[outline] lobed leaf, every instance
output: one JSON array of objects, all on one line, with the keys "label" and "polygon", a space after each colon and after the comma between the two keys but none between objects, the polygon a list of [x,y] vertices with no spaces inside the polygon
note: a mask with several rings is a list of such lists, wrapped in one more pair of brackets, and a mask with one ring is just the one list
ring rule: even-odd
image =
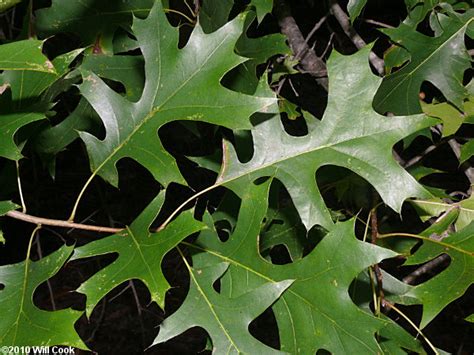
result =
[{"label": "lobed leaf", "polygon": [[71,254],[74,246],[64,246],[57,251],[35,262],[28,259],[20,263],[0,266],[0,284],[4,284],[4,289],[0,290],[0,309],[4,310],[0,324],[0,343],[4,346],[10,345],[21,346],[48,346],[59,345],[72,346],[82,349],[88,349],[74,330],[74,324],[83,313],[70,309],[65,309],[52,312],[39,309],[33,302],[33,294],[39,285],[56,274]]},{"label": "lobed leaf", "polygon": [[426,262],[433,259],[442,254],[448,254],[451,260],[448,268],[429,280],[411,289],[406,295],[418,298],[423,303],[423,313],[420,326],[423,328],[430,322],[442,311],[444,307],[456,299],[462,296],[469,286],[474,283],[474,222],[472,222],[460,231],[446,237],[429,235],[427,232],[420,234],[429,238],[424,240],[420,248],[410,257],[409,257],[404,265],[414,265]]},{"label": "lobed leaf", "polygon": [[418,32],[412,27],[403,23],[398,28],[382,30],[394,41],[409,51],[410,57],[410,62],[400,70],[385,77],[374,99],[374,107],[380,112],[392,112],[396,114],[412,114],[422,112],[419,101],[419,92],[423,81],[429,81],[439,89],[447,99],[459,108],[463,107],[463,99],[467,97],[467,90],[462,84],[464,72],[471,67],[470,57],[463,42],[465,34],[474,18],[472,9],[461,15],[453,12],[448,16],[443,16],[443,24],[444,32],[436,37],[430,37]]},{"label": "lobed leaf", "polygon": [[199,326],[207,330],[211,338],[213,349],[213,354],[241,354],[245,353],[272,354],[280,354],[282,353],[265,345],[253,337],[248,330],[250,323],[281,296],[284,291],[291,285],[292,281],[270,282],[236,297],[228,297],[219,293],[213,288],[213,284],[219,279],[229,266],[225,262],[204,268],[189,268],[191,279],[191,286],[183,305],[160,325],[160,332],[152,345],[164,342],[195,326]]},{"label": "lobed leaf", "polygon": [[194,251],[193,264],[195,268],[202,268],[226,262],[230,265],[221,282],[221,294],[234,298],[251,291],[269,282],[277,282],[290,279],[294,281],[273,307],[280,333],[281,350],[294,354],[311,354],[321,349],[336,353],[378,353],[380,349],[376,342],[374,334],[389,323],[365,312],[356,306],[349,297],[348,288],[352,281],[361,271],[385,258],[394,257],[396,253],[357,240],[354,235],[354,220],[336,224],[333,229],[316,247],[311,253],[302,259],[286,265],[274,265],[261,258],[258,237],[262,221],[267,211],[267,199],[270,180],[260,185],[249,183],[246,192],[242,196],[242,203],[235,230],[226,242],[221,242],[212,229],[202,232],[195,244],[188,246]]},{"label": "lobed leaf", "polygon": [[[328,62],[328,71],[330,88],[327,108],[321,121],[310,122],[308,135],[301,137],[294,137],[286,133],[278,116],[266,119],[251,130],[254,142],[254,155],[248,163],[240,163],[236,153],[229,143],[225,142],[223,162],[217,183],[228,187],[238,194],[244,186],[260,177],[272,176],[278,178],[286,187],[307,230],[317,223],[328,229],[332,228],[333,223],[315,181],[315,172],[324,165],[337,165],[351,170],[370,182],[377,190],[386,204],[399,212],[405,198],[416,196],[429,196],[430,194],[396,163],[392,155],[393,144],[405,137],[437,122],[422,115],[399,117],[385,117],[378,114],[372,109],[372,100],[381,80],[371,73],[367,60],[370,48],[366,47],[355,54],[347,57],[337,54],[332,54]],[[354,71],[355,66],[360,70]]]},{"label": "lobed leaf", "polygon": [[164,309],[166,293],[170,287],[161,270],[161,263],[166,254],[188,236],[202,229],[206,226],[194,219],[191,212],[185,212],[181,214],[164,230],[152,233],[148,229],[159,212],[165,195],[159,194],[146,208],[134,222],[122,232],[75,249],[71,260],[112,253],[118,253],[118,258],[108,266],[101,270],[81,285],[78,291],[87,295],[86,313],[89,317],[97,303],[111,290],[125,281],[135,279],[143,281],[151,293],[151,299]]},{"label": "lobed leaf", "polygon": [[132,15],[145,17],[148,13],[156,0],[110,1],[82,0],[81,1],[57,0],[53,0],[50,7],[36,11],[36,28],[40,36],[44,38],[60,33],[73,33],[77,35],[81,38],[83,47],[92,44],[99,40],[102,48],[111,52],[113,36],[117,28],[131,23]]},{"label": "lobed leaf", "polygon": [[81,86],[81,92],[102,118],[106,131],[106,137],[102,141],[84,131],[80,134],[87,147],[93,172],[116,186],[118,181],[115,163],[123,157],[130,157],[146,167],[159,182],[166,185],[172,182],[184,183],[175,161],[163,148],[157,136],[158,129],[168,122],[175,120],[199,120],[235,129],[250,128],[249,115],[256,111],[265,110],[276,100],[271,96],[259,97],[245,95],[228,90],[219,83],[226,72],[245,60],[232,52],[240,34],[244,18],[240,16],[217,31],[206,36],[199,25],[195,28],[187,45],[182,49],[177,48],[178,32],[168,24],[159,0],[145,20],[135,19],[133,29],[145,59],[145,73],[146,81],[142,96],[138,102],[132,103],[116,93],[94,74],[84,71],[84,82]]}]

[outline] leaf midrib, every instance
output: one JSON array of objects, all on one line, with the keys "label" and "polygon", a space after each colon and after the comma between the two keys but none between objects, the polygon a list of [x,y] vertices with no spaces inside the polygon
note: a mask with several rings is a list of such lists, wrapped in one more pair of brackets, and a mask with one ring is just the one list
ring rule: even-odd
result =
[{"label": "leaf midrib", "polygon": [[232,347],[233,345],[234,349],[236,349],[238,353],[242,353],[234,342],[232,338],[221,321],[219,317],[215,311],[212,303],[207,297],[197,281],[193,271],[191,267],[186,263],[188,267],[188,270],[198,290],[202,297],[205,301],[219,326],[222,330],[228,339]]},{"label": "leaf midrib", "polygon": [[[379,131],[366,135],[356,137],[352,137],[346,140],[336,141],[332,143],[327,144],[312,148],[309,150],[300,151],[290,156],[286,156],[280,159],[275,160],[267,163],[268,164],[259,165],[255,167],[251,167],[252,161],[251,159],[248,163],[237,163],[241,166],[245,166],[248,165],[251,169],[247,169],[244,173],[225,179],[223,176],[228,166],[226,154],[224,150],[223,157],[223,162],[221,170],[219,173],[215,186],[220,186],[225,184],[239,179],[245,176],[255,173],[260,170],[263,170],[274,165],[291,160],[296,159],[304,155],[313,153],[327,148],[331,148],[335,147],[340,144],[344,144],[353,141],[366,138],[373,136],[398,130],[397,128],[393,128],[383,131]],[[352,154],[351,157],[356,158]],[[370,164],[370,165],[375,167],[375,165]]]}]

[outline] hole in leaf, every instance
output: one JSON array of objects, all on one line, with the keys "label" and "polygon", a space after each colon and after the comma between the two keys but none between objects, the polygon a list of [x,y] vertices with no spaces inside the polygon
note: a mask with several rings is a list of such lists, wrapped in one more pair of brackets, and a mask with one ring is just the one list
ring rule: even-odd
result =
[{"label": "hole in leaf", "polygon": [[[123,283],[108,294],[106,298],[102,299],[94,309],[88,322],[81,322],[77,326],[78,332],[88,345],[94,348],[97,352],[104,353],[137,353],[140,349],[142,354],[146,348],[153,340],[156,335],[156,329],[151,329],[145,325],[155,322],[161,322],[165,315],[154,302],[150,304],[150,295],[148,290],[144,284],[137,280],[133,280],[133,289],[129,280]],[[134,338],[134,342],[129,340]]]},{"label": "hole in leaf", "polygon": [[249,328],[249,332],[257,339],[268,346],[276,349],[280,349],[280,342],[277,323],[273,310],[270,307],[259,316],[250,323]]},{"label": "hole in leaf", "polygon": [[44,42],[43,47],[43,53],[49,58],[55,58],[60,55],[67,53],[73,50],[81,47],[81,41],[79,37],[75,34],[62,32],[50,37]]},{"label": "hole in leaf", "polygon": [[259,80],[256,75],[256,71],[257,69],[253,61],[248,61],[241,64],[227,72],[221,80],[221,85],[231,90],[249,95],[253,95],[257,88]]},{"label": "hole in leaf", "polygon": [[[225,242],[229,239],[230,235],[229,230],[230,225],[229,224],[227,221],[220,221],[216,223],[216,228],[218,236],[221,242]],[[227,226],[226,227],[228,228],[224,229],[225,228],[224,226],[226,223]]]},{"label": "hole in leaf", "polygon": [[[219,235],[219,237],[223,242],[227,240],[229,236],[232,232],[236,225],[239,212],[241,204],[241,200],[235,193],[230,190],[227,190],[224,195],[217,208],[212,216],[216,227],[218,231],[221,230],[226,234]],[[227,239],[225,238],[227,233]]]},{"label": "hole in leaf", "polygon": [[[130,158],[123,158],[116,164],[119,175],[119,191],[114,191],[116,194],[105,196],[111,199],[107,206],[110,206],[110,211],[116,220],[120,221],[130,223],[134,220],[161,190],[161,186],[153,177],[150,171],[134,160]],[[146,190],[142,189],[146,185]]]},{"label": "hole in leaf", "polygon": [[319,85],[314,85],[314,78],[307,74],[294,74],[287,77],[281,88],[279,95],[286,99],[298,107],[303,111],[307,111],[317,119],[322,118],[326,108],[328,96],[326,91]]},{"label": "hole in leaf", "polygon": [[[316,180],[318,187],[326,205],[330,210],[333,220],[343,220],[356,215],[361,208],[371,208],[372,200],[372,187],[367,181],[351,170],[343,167],[328,165],[320,168],[316,173]],[[352,168],[356,170],[360,168],[355,159],[347,158],[347,165],[351,164]]]},{"label": "hole in leaf", "polygon": [[0,291],[4,290],[5,286],[5,285],[0,283]]},{"label": "hole in leaf", "polygon": [[290,119],[287,113],[282,111],[281,116],[281,120],[285,130],[287,133],[293,136],[304,136],[308,134],[308,127],[306,122],[304,118],[300,115],[294,119]]},{"label": "hole in leaf", "polygon": [[222,292],[221,291],[221,278],[218,278],[213,284],[213,286],[212,284],[214,290],[218,293]]},{"label": "hole in leaf", "polygon": [[139,50],[139,45],[135,36],[122,28],[119,28],[116,32],[114,36],[113,45],[115,54],[131,54],[138,50],[139,52],[135,54],[142,54]]},{"label": "hole in leaf", "polygon": [[120,94],[124,94],[126,93],[126,89],[123,83],[122,83],[118,81],[106,78],[102,78],[102,79],[111,89]]},{"label": "hole in leaf", "polygon": [[234,144],[235,149],[240,162],[245,163],[251,160],[254,153],[253,140],[250,130],[242,130],[233,132]]},{"label": "hole in leaf", "polygon": [[218,134],[216,132],[215,126],[204,122],[192,121],[172,121],[161,127],[158,131],[159,138],[166,150],[173,155],[177,156],[181,155],[188,156],[208,156],[213,154],[217,149],[221,149],[222,143],[222,137]]},{"label": "hole in leaf", "polygon": [[188,354],[211,355],[211,351],[206,349],[212,349],[212,344],[206,340],[210,338],[208,334],[202,327],[194,327],[190,329],[164,343],[153,346],[153,351],[156,351],[156,354]]},{"label": "hole in leaf", "polygon": [[331,355],[331,352],[328,351],[324,349],[319,349],[316,353],[316,355]]},{"label": "hole in leaf", "polygon": [[444,96],[440,90],[434,85],[430,82],[428,81],[424,81],[421,86],[420,92],[419,95],[422,100],[428,103],[433,103],[446,102],[446,100]]},{"label": "hole in leaf", "polygon": [[264,258],[276,264],[285,264],[300,259],[312,251],[316,245],[325,233],[324,230],[316,226],[307,233],[290,196],[283,184],[279,180],[274,180],[270,189],[269,200],[269,205],[266,217],[262,224],[259,241],[259,251]]},{"label": "hole in leaf", "polygon": [[256,179],[253,183],[256,185],[260,185],[264,183],[270,179],[270,177],[260,177]]},{"label": "hole in leaf", "polygon": [[292,262],[288,249],[284,245],[278,244],[271,248],[270,251],[269,255],[271,259],[271,262],[276,265],[283,265],[288,264]]}]

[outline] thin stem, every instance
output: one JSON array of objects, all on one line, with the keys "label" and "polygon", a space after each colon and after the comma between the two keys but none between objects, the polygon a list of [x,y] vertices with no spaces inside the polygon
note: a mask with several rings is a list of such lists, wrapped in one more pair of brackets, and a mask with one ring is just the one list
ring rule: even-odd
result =
[{"label": "thin stem", "polygon": [[406,320],[423,338],[436,355],[440,355],[438,351],[429,340],[423,333],[419,327],[417,327],[415,323],[400,310],[397,307],[390,303],[386,302],[386,306],[387,306],[391,309],[392,309]]},{"label": "thin stem", "polygon": [[[117,233],[123,231],[125,228],[116,228],[75,223],[69,220],[67,221],[40,217],[29,215],[19,211],[8,211],[5,216],[35,224],[39,224],[58,227],[93,231],[101,233]],[[214,184],[201,191],[198,192],[189,198],[174,210],[171,214],[154,232],[158,232],[164,229],[177,214],[189,203],[198,197],[215,188],[221,186],[221,184]],[[83,189],[83,192],[91,180],[90,178]],[[81,195],[80,195],[75,207],[76,208]]]},{"label": "thin stem", "polygon": [[69,222],[73,222],[75,218],[76,213],[78,208],[78,206],[85,192],[92,181],[96,175],[98,170],[94,171],[84,185],[79,194],[76,200],[72,211],[70,216],[68,220]]},{"label": "thin stem", "polygon": [[367,238],[369,228],[369,224],[371,217],[371,212],[372,214],[371,210],[368,215],[367,219],[365,223],[365,229],[364,233],[363,242],[365,242]]},{"label": "thin stem", "polygon": [[374,280],[375,278],[374,271],[371,266],[370,268],[369,266],[369,275],[371,288],[372,296],[374,304],[374,312],[377,317],[380,317],[380,300],[378,296],[377,298],[377,293],[376,286]]},{"label": "thin stem", "polygon": [[186,7],[187,7],[193,16],[193,17],[197,17],[197,15],[192,7],[188,4],[187,0],[184,1]]},{"label": "thin stem", "polygon": [[363,19],[363,21],[367,23],[376,25],[381,27],[386,28],[392,29],[396,27],[371,19]]},{"label": "thin stem", "polygon": [[22,190],[22,186],[21,182],[20,173],[19,160],[15,161],[16,165],[17,177],[17,182],[19,193],[21,203],[22,207],[22,212],[25,213],[26,213],[27,210],[23,194]]},{"label": "thin stem", "polygon": [[68,221],[50,219],[28,215],[18,211],[10,211],[6,213],[6,216],[16,219],[35,224],[42,225],[52,226],[66,228],[73,228],[77,229],[93,231],[102,233],[116,233],[121,231],[124,229],[99,226],[80,224]]},{"label": "thin stem", "polygon": [[431,242],[437,244],[438,244],[448,249],[452,249],[462,253],[470,256],[474,256],[474,252],[470,252],[457,247],[432,238],[426,237],[420,235],[408,233],[389,233],[387,234],[379,234],[378,237],[379,239],[393,237],[409,237]]},{"label": "thin stem", "polygon": [[185,14],[179,11],[172,9],[167,8],[169,9],[164,9],[165,13],[174,13],[180,15],[186,19],[189,23],[195,23],[195,21]]},{"label": "thin stem", "polygon": [[[48,291],[50,296],[50,300],[53,311],[55,311],[57,310],[54,298],[54,295],[50,280],[49,278],[46,282],[47,283]],[[38,255],[40,259],[43,258],[42,250],[40,241],[39,232],[38,233],[38,237],[36,240],[37,249]]]},{"label": "thin stem", "polygon": [[28,275],[30,262],[31,262],[30,258],[32,245],[33,244],[33,240],[37,231],[41,229],[41,225],[37,225],[36,227],[31,234],[29,242],[26,256],[25,261],[24,278],[23,283],[23,287],[22,298],[20,304],[20,305],[22,309],[24,303],[25,297],[25,292],[27,285]]},{"label": "thin stem", "polygon": [[173,211],[169,217],[157,228],[157,232],[163,230],[177,214],[179,212],[189,203],[198,197],[215,188],[221,185],[219,184],[214,184],[203,190],[199,192],[198,192],[189,198],[185,201]]}]

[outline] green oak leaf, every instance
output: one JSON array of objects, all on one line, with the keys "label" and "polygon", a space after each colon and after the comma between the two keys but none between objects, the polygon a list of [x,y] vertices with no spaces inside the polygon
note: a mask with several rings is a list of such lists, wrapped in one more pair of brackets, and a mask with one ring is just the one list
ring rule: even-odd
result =
[{"label": "green oak leaf", "polygon": [[465,320],[469,322],[474,323],[474,314],[471,314],[471,315],[465,318]]},{"label": "green oak leaf", "polygon": [[[100,130],[101,122],[97,114],[85,98],[82,98],[77,106],[69,116],[59,123],[53,126],[48,123],[43,126],[34,140],[35,147],[49,167],[51,175],[54,176],[54,159],[57,153],[63,150],[79,136],[78,131],[85,131],[97,134]],[[93,71],[102,78],[114,80],[123,84],[126,92],[126,97],[133,101],[137,101],[139,98],[143,89],[144,82],[143,65],[143,58],[139,56],[107,55],[99,55],[87,53],[81,66],[84,69]]]},{"label": "green oak leaf", "polygon": [[6,44],[0,45],[0,70],[17,70],[34,71],[48,73],[55,73],[55,68],[45,55],[42,52],[43,41],[30,39],[28,40],[18,41]]},{"label": "green oak leaf", "polygon": [[38,110],[39,112],[32,111],[28,112],[15,112],[14,104],[8,95],[4,93],[3,95],[0,95],[0,157],[7,158],[13,160],[18,160],[22,158],[20,151],[14,140],[15,133],[22,127],[32,122],[38,121],[45,118],[44,110],[40,109]]},{"label": "green oak leaf", "polygon": [[0,0],[0,13],[1,13],[16,5],[22,1],[23,0]]},{"label": "green oak leaf", "polygon": [[93,72],[102,78],[105,78],[120,82],[124,85],[126,93],[126,97],[132,101],[138,101],[141,96],[145,80],[144,75],[144,64],[142,56],[118,55],[100,55],[88,54],[85,58],[81,66],[82,69]]},{"label": "green oak leaf", "polygon": [[411,289],[406,295],[415,297],[421,301],[423,305],[423,312],[420,327],[423,328],[431,321],[450,303],[463,295],[470,285],[474,283],[474,221],[471,220],[470,224],[460,231],[445,237],[426,232],[420,234],[427,238],[414,254],[408,258],[404,265],[415,265],[427,262],[442,254],[448,254],[452,260],[446,269],[429,280]]},{"label": "green oak leaf", "polygon": [[348,14],[349,12],[351,22],[353,22],[360,14],[367,2],[367,0],[349,0],[349,1],[347,5]]},{"label": "green oak leaf", "polygon": [[353,171],[371,183],[379,193],[386,204],[399,212],[405,198],[416,196],[431,196],[418,182],[399,166],[392,156],[392,148],[395,143],[407,136],[437,122],[422,115],[399,117],[385,117],[378,114],[372,109],[372,99],[380,83],[381,79],[373,75],[368,64],[369,46],[350,56],[344,56],[333,53],[328,61],[328,72],[330,88],[327,108],[321,121],[315,120],[308,125],[308,135],[301,137],[287,135],[278,116],[256,125],[252,130],[254,145],[254,156],[248,163],[239,162],[237,155],[230,143],[225,142],[223,164],[216,183],[226,186],[238,194],[243,185],[260,177],[273,176],[280,180],[286,187],[307,230],[317,223],[330,230],[333,223],[315,181],[315,171],[325,165],[335,165],[344,167]]},{"label": "green oak leaf", "polygon": [[280,192],[283,188],[279,182],[275,181],[272,186],[269,197],[269,206],[267,211],[266,220],[260,234],[260,251],[264,254],[276,245],[284,245],[293,261],[302,258],[305,247],[309,246],[308,234],[297,212],[291,202],[291,199],[280,199]]},{"label": "green oak leaf", "polygon": [[74,246],[64,246],[57,251],[35,262],[28,260],[15,264],[0,266],[0,284],[4,284],[4,289],[0,291],[0,307],[3,311],[0,323],[0,344],[4,346],[10,345],[21,346],[48,346],[59,345],[72,346],[82,349],[88,349],[74,330],[74,324],[83,313],[70,309],[65,309],[52,312],[39,309],[33,302],[33,294],[38,286],[56,274],[71,254]]},{"label": "green oak leaf", "polygon": [[265,345],[253,337],[248,330],[250,323],[274,303],[291,284],[291,279],[279,282],[269,282],[253,290],[235,297],[228,297],[215,291],[213,285],[222,275],[228,267],[228,263],[221,263],[204,268],[188,268],[191,276],[191,286],[183,305],[173,314],[164,320],[160,327],[160,332],[152,345],[164,342],[195,326],[201,327],[208,331],[213,345],[213,354],[280,354],[282,353]]},{"label": "green oak leaf", "polygon": [[422,112],[419,101],[419,91],[423,81],[429,81],[439,89],[447,99],[458,107],[462,109],[464,99],[467,95],[467,90],[462,84],[464,72],[471,67],[470,57],[464,43],[464,35],[474,19],[474,9],[461,15],[453,12],[448,16],[443,16],[443,24],[444,32],[439,37],[429,37],[418,32],[412,27],[402,23],[398,28],[382,30],[394,41],[409,51],[411,61],[401,69],[385,77],[374,99],[374,107],[380,112],[391,112],[397,114],[412,114]]},{"label": "green oak leaf", "polygon": [[247,35],[247,31],[255,19],[255,15],[252,11],[247,17],[244,27],[244,33],[239,39],[236,45],[236,52],[237,54],[250,59],[240,65],[232,71],[231,76],[226,76],[226,85],[236,91],[248,94],[253,94],[258,86],[259,81],[257,77],[257,66],[265,62],[274,55],[290,55],[291,51],[286,43],[287,37],[281,34],[270,34],[262,37],[250,38]]},{"label": "green oak leaf", "polygon": [[69,66],[74,59],[80,54],[82,50],[74,50],[74,51],[61,55],[53,60],[48,62],[52,69],[51,71],[39,71],[22,68],[16,69],[0,67],[0,69],[7,69],[0,76],[0,83],[11,88],[6,92],[0,95],[0,156],[13,160],[19,160],[22,156],[18,147],[14,139],[16,132],[22,127],[32,122],[44,119],[47,111],[51,108],[53,99],[67,87],[71,85],[68,80],[63,79],[65,75],[69,70]]},{"label": "green oak leaf", "polygon": [[169,25],[159,1],[157,1],[146,20],[135,19],[132,29],[136,36],[145,59],[145,73],[146,81],[142,96],[138,102],[133,103],[115,92],[93,73],[84,72],[84,82],[81,86],[81,92],[102,118],[107,135],[103,141],[88,133],[83,132],[79,134],[86,144],[93,172],[116,186],[118,181],[115,163],[123,157],[129,157],[146,167],[159,182],[166,185],[172,182],[184,183],[174,158],[164,150],[158,138],[157,131],[164,124],[174,120],[204,121],[234,129],[250,128],[249,115],[260,110],[267,110],[276,101],[272,94],[265,97],[249,96],[226,89],[220,84],[220,80],[226,72],[246,60],[234,53],[234,46],[242,31],[244,16],[240,16],[217,31],[206,36],[199,25],[195,28],[187,45],[183,49],[178,49],[178,31]]},{"label": "green oak leaf", "polygon": [[234,4],[234,0],[209,0],[203,2],[201,7],[199,11],[199,23],[205,33],[210,33],[215,31],[227,23],[230,13]]},{"label": "green oak leaf", "polygon": [[10,201],[0,201],[0,216],[3,216],[8,212],[19,208],[20,206]]},{"label": "green oak leaf", "polygon": [[430,218],[441,214],[454,208],[459,208],[459,215],[455,223],[455,228],[459,231],[467,226],[474,218],[474,196],[470,196],[470,197],[455,203],[445,203],[442,199],[436,198],[425,200],[413,200],[409,202],[415,207],[415,209],[422,221],[426,221]]},{"label": "green oak leaf", "polygon": [[[199,22],[205,32],[209,33],[214,31],[226,24],[229,18],[232,9],[234,5],[234,0],[207,0],[203,2],[199,12]],[[273,0],[251,0],[250,5],[255,8],[258,24],[262,21],[266,14],[272,12]]]},{"label": "green oak leaf", "polygon": [[164,199],[164,194],[159,194],[146,208],[134,222],[122,232],[116,234],[75,249],[72,260],[118,252],[118,257],[115,261],[98,272],[82,284],[78,291],[87,295],[86,314],[90,316],[95,306],[108,292],[125,281],[135,279],[143,281],[150,291],[151,299],[164,309],[165,299],[165,294],[170,287],[161,270],[161,263],[165,255],[186,237],[204,228],[204,224],[194,219],[190,210],[181,214],[163,230],[159,232],[150,232],[149,228],[159,211]]},{"label": "green oak leaf", "polygon": [[474,155],[474,139],[471,139],[461,147],[460,163],[464,163]]},{"label": "green oak leaf", "polygon": [[[14,210],[20,207],[16,204],[10,201],[0,201],[0,216],[4,216],[7,212]],[[4,244],[5,242],[5,240],[1,228],[0,230],[0,244]]]},{"label": "green oak leaf", "polygon": [[443,137],[449,136],[455,134],[464,122],[473,116],[474,116],[474,102],[471,97],[471,100],[464,103],[464,111],[462,112],[458,111],[455,107],[446,102],[440,103],[434,103],[428,104],[421,101],[421,106],[424,112],[428,115],[433,117],[440,118],[443,122]]},{"label": "green oak leaf", "polygon": [[[48,72],[28,70],[5,70],[0,76],[3,82],[11,88],[12,98],[15,103],[14,107],[18,110],[26,110],[40,99],[40,95],[43,93],[56,82],[60,80],[69,70],[69,66],[72,62],[83,50],[77,49],[59,56],[49,62],[48,66],[52,66],[53,70]],[[43,98],[51,101],[58,92],[56,91],[61,89],[53,88],[49,94]]]},{"label": "green oak leaf", "polygon": [[406,8],[407,6],[408,15],[406,19],[405,19],[403,23],[414,28],[421,22],[425,19],[428,13],[433,10],[433,9],[441,0],[425,0],[421,1],[417,0],[405,0]]},{"label": "green oak leaf", "polygon": [[82,41],[83,46],[91,45],[99,38],[101,48],[107,51],[112,51],[112,40],[114,34],[118,27],[129,25],[132,20],[132,15],[144,17],[148,14],[155,0],[111,1],[81,0],[82,1],[57,0],[53,0],[50,7],[36,11],[36,28],[39,35],[43,38],[49,37],[56,34],[65,32],[78,35]]},{"label": "green oak leaf", "polygon": [[260,23],[266,15],[267,14],[271,12],[273,7],[273,0],[251,0],[251,5],[255,6],[255,10],[257,15],[258,22]]},{"label": "green oak leaf", "polygon": [[[326,235],[310,254],[290,264],[282,265],[274,265],[263,259],[259,253],[258,247],[261,224],[267,212],[267,199],[270,181],[257,185],[250,182],[244,195],[235,230],[226,242],[221,242],[212,229],[202,232],[195,244],[187,244],[193,253],[193,266],[198,269],[224,262],[230,264],[229,269],[221,280],[221,294],[234,298],[251,291],[269,282],[278,282],[291,279],[295,281],[272,307],[277,321],[280,334],[281,350],[293,354],[314,354],[320,348],[333,353],[374,354],[381,351],[375,339],[375,333],[390,323],[370,315],[355,305],[349,296],[348,289],[353,279],[365,269],[383,259],[395,256],[394,252],[357,240],[354,234],[355,219],[336,224],[330,233]],[[206,215],[206,223],[212,218]]]}]

